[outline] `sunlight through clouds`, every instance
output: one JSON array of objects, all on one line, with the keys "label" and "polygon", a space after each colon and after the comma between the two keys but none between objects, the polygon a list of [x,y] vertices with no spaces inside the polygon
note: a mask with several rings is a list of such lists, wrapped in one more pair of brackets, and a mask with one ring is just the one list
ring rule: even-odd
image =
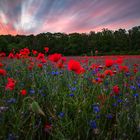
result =
[{"label": "sunlight through clouds", "polygon": [[39,23],[38,19],[37,21],[35,17],[37,12],[38,12],[41,7],[40,7],[42,2],[43,2],[42,0],[38,1],[39,0],[27,0],[23,2],[21,9],[21,16],[20,21],[17,26],[17,29],[20,29],[24,31],[24,32],[29,31],[33,29],[37,28],[37,27]]},{"label": "sunlight through clouds", "polygon": [[140,24],[139,20],[140,18],[140,10],[139,6],[140,4],[140,0],[112,0],[74,0],[76,1],[70,0],[0,0],[0,34],[37,34],[43,32],[63,32],[67,33],[76,32],[82,32],[99,31],[99,29],[107,27],[112,30],[121,28],[129,29],[132,27]]},{"label": "sunlight through clouds", "polygon": [[7,24],[8,23],[8,19],[7,19],[5,14],[4,13],[0,11],[0,18],[3,24]]}]

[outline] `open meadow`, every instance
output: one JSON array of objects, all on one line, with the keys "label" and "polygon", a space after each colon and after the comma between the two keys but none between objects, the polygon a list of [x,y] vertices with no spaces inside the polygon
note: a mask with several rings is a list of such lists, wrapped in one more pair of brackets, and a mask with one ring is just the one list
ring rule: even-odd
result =
[{"label": "open meadow", "polygon": [[58,53],[47,55],[49,48],[44,48],[44,53],[40,53],[34,50],[30,51],[28,48],[24,48],[17,53],[12,52],[6,57],[4,52],[0,54],[0,139],[15,140],[19,139],[22,140],[35,140],[33,139],[42,140],[48,139],[57,140],[93,140],[136,140],[140,138],[140,55],[134,56],[125,55],[123,56],[94,56],[86,57],[88,56],[78,57],[65,57]]}]

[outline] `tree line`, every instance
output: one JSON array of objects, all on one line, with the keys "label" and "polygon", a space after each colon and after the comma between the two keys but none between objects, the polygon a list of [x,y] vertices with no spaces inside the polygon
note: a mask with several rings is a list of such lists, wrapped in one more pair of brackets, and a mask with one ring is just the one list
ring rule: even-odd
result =
[{"label": "tree line", "polygon": [[0,35],[0,52],[6,52],[7,54],[13,50],[14,48],[15,52],[17,52],[21,49],[26,47],[30,49],[31,50],[36,50],[40,52],[44,52],[44,47],[49,47],[49,53],[51,54],[57,52],[57,53],[61,53],[66,56],[70,56],[70,55],[74,56],[78,55],[82,56],[83,55],[95,55],[95,51],[97,53],[98,50],[98,55],[127,54],[140,54],[140,26],[136,26],[131,29],[127,31],[124,29],[120,29],[113,31],[108,29],[104,29],[100,32],[95,33],[97,32],[92,31],[89,33],[73,33],[69,34],[63,33],[57,32],[59,33],[52,33],[48,32],[44,33],[41,33],[37,35],[18,35],[14,36],[10,35]]}]

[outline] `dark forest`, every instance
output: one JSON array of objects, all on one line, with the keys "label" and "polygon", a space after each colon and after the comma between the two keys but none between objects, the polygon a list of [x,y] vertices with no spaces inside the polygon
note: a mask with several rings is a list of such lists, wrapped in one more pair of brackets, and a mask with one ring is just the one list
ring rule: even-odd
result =
[{"label": "dark forest", "polygon": [[48,52],[51,54],[57,52],[57,53],[61,53],[66,56],[78,56],[89,55],[87,56],[94,55],[98,50],[98,55],[117,55],[121,54],[122,55],[127,54],[132,55],[136,54],[140,54],[140,26],[136,26],[131,29],[127,31],[125,29],[121,29],[114,31],[108,29],[104,29],[100,32],[94,33],[96,32],[92,31],[89,33],[73,33],[69,34],[61,33],[52,33],[48,32],[44,33],[41,33],[37,35],[18,35],[14,36],[10,35],[0,35],[0,52],[6,52],[7,54],[13,50],[14,48],[15,52],[17,52],[21,49],[26,47],[30,49],[31,50],[36,50],[42,52],[44,51],[44,47],[49,47],[50,51]]}]

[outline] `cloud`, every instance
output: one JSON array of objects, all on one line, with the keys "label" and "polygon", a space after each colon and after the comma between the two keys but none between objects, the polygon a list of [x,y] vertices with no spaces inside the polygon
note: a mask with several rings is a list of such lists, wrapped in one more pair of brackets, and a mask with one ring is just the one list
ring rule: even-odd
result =
[{"label": "cloud", "polygon": [[0,34],[37,34],[43,32],[64,32],[68,33],[77,32],[88,32],[92,30],[98,31],[102,28],[108,28],[113,30],[118,29],[122,27],[127,29],[140,24],[140,10],[139,6],[140,4],[140,0],[74,0],[76,1],[70,0],[10,0],[0,0]]}]

